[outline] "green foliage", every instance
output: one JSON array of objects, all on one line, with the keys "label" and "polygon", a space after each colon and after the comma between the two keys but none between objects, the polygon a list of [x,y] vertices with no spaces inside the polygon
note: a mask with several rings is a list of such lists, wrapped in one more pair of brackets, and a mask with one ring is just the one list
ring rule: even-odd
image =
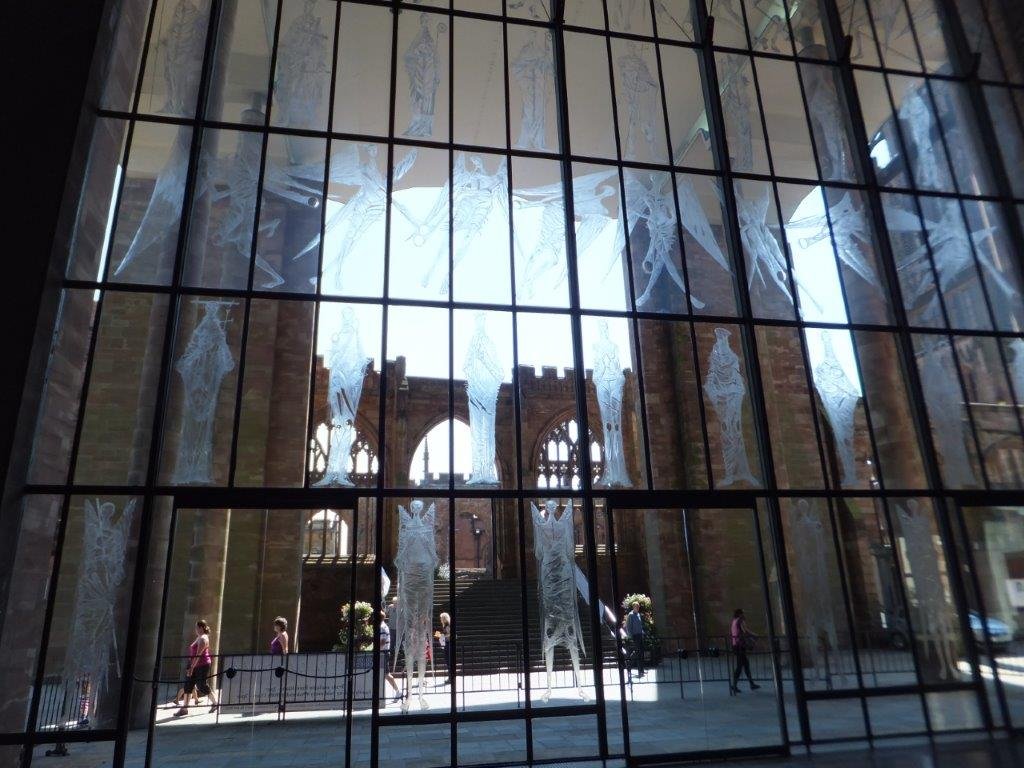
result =
[{"label": "green foliage", "polygon": [[[354,633],[355,649],[363,651],[372,650],[373,641],[372,608],[370,603],[363,601],[355,601],[355,616]],[[338,641],[333,648],[337,651],[344,651],[348,650],[350,626],[351,607],[349,603],[344,603],[340,609],[340,630],[338,634]]]},{"label": "green foliage", "polygon": [[644,645],[649,649],[655,649],[660,647],[660,641],[654,620],[653,601],[648,595],[640,593],[634,593],[626,595],[622,602],[622,610],[623,622],[627,613],[632,612],[632,606],[637,603],[644,630]]}]

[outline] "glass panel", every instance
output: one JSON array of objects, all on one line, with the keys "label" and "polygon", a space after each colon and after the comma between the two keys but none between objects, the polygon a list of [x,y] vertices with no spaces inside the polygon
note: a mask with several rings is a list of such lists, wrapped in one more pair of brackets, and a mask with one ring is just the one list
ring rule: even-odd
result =
[{"label": "glass panel", "polygon": [[371,305],[322,302],[319,308],[315,358],[315,384],[312,432],[308,461],[309,482],[311,486],[340,486],[375,487],[379,468],[379,406],[381,369],[382,309]]},{"label": "glass panel", "polygon": [[582,322],[582,339],[585,367],[591,370],[592,388],[588,387],[588,421],[601,442],[600,461],[592,461],[597,488],[646,487],[645,472],[645,446],[632,324],[627,319],[583,317]]},{"label": "glass panel", "polygon": [[75,426],[78,419],[89,346],[92,335],[98,297],[93,292],[85,290],[67,290],[62,294],[53,343],[50,352],[44,387],[40,399],[29,472],[29,482],[63,484],[67,479]]},{"label": "glass panel", "polygon": [[[926,487],[919,437],[910,408],[905,369],[892,334],[858,331],[853,334],[855,351],[860,371],[868,372],[860,380],[871,416],[881,475],[887,489]],[[879,468],[868,468],[871,487],[876,487]]]},{"label": "glass panel", "polygon": [[929,500],[907,499],[894,503],[890,506],[895,538],[910,607],[911,628],[917,647],[917,659],[923,683],[938,683],[959,679],[958,661],[967,652],[960,629],[960,618],[954,603],[952,578],[935,517],[938,513]]},{"label": "glass panel", "polygon": [[794,312],[794,299],[788,259],[779,238],[779,221],[772,184],[768,182],[735,180],[734,185],[742,246],[744,253],[753,316],[784,319],[792,319]]},{"label": "glass panel", "polygon": [[695,39],[693,23],[693,16],[694,12],[691,0],[677,0],[671,4],[662,2],[655,3],[655,34],[662,39],[693,42]]},{"label": "glass panel", "polygon": [[811,412],[802,340],[797,329],[759,326],[755,330],[758,348],[764,352],[759,355],[763,388],[777,483],[781,488],[824,488],[821,450],[818,444],[819,425]]},{"label": "glass panel", "polygon": [[333,131],[377,135],[388,135],[392,30],[393,17],[387,9],[363,5],[358,3],[342,2],[341,7],[338,56],[335,66],[335,81]]},{"label": "glass panel", "polygon": [[862,702],[858,698],[848,700],[820,701],[808,701],[808,712],[812,737],[816,740],[866,738],[866,728]]},{"label": "glass panel", "polygon": [[782,507],[790,575],[797,621],[797,634],[803,665],[801,672],[806,690],[829,690],[858,687],[858,679],[849,629],[845,613],[845,603],[834,543],[832,522],[827,501],[814,499],[783,500]]},{"label": "glass panel", "polygon": [[630,2],[630,0],[607,0],[606,5],[608,16],[608,27],[611,32],[630,33],[649,37],[652,33],[652,25],[650,17],[650,8],[648,3],[640,2]]},{"label": "glass panel", "polygon": [[[573,164],[573,193],[576,222],[576,247],[580,302],[583,307],[591,309],[626,310],[629,306],[629,261],[626,249],[626,233],[629,223],[622,220],[625,212],[621,203],[618,171],[613,167]],[[633,253],[633,260],[643,259],[641,255]],[[630,190],[636,190],[631,181]]]},{"label": "glass panel", "polygon": [[[572,152],[578,155],[611,158],[616,157],[616,146],[609,77],[609,70],[605,41],[597,36],[567,33],[564,38]],[[620,108],[625,109],[625,103]]]},{"label": "glass panel", "polygon": [[312,303],[255,299],[250,304],[235,471],[235,485],[278,486],[302,486],[308,418],[310,365],[313,342],[314,307]]},{"label": "glass panel", "polygon": [[724,326],[714,327],[704,324],[695,324],[698,360],[702,361],[703,373],[702,387],[715,488],[761,486],[758,449],[752,410],[747,400],[748,392],[743,334],[738,326]]},{"label": "glass panel", "polygon": [[[841,83],[838,69],[825,65],[800,63],[800,71],[822,178],[827,181],[857,181],[858,177],[853,151],[854,141],[850,133],[848,116],[840,94]],[[774,81],[770,85],[774,91]]]},{"label": "glass panel", "polygon": [[[194,198],[191,213],[190,238],[183,279],[183,284],[215,288],[244,289],[248,286],[259,179],[263,149],[263,136],[255,131],[208,130],[204,134],[199,163],[198,177],[205,180]],[[279,279],[279,274],[260,257],[255,274],[256,286]],[[255,109],[246,110],[243,121],[255,125],[263,125],[263,113]],[[273,185],[274,170],[270,169],[265,186]],[[277,188],[283,193],[287,189],[278,183]]]},{"label": "glass panel", "polygon": [[77,462],[74,471],[74,483],[141,484],[145,482],[149,457],[152,423],[169,299],[162,295],[111,292],[105,295],[88,387]]},{"label": "glass panel", "polygon": [[1024,443],[1021,436],[1021,426],[1006,379],[997,339],[978,337],[957,337],[955,341],[958,365],[967,395],[966,401],[973,420],[989,484],[993,488],[1018,488],[1024,485]]},{"label": "glass panel", "polygon": [[[450,475],[456,473],[469,474],[469,456],[457,455],[454,468],[450,463],[449,452],[451,424],[449,408],[450,386],[449,312],[440,309],[393,306],[387,310],[387,335],[385,357],[388,362],[388,381],[396,383],[388,387],[386,423],[400,423],[399,409],[412,397],[420,404],[418,417],[406,426],[409,436],[409,443],[386,442],[385,487],[405,487],[409,485],[448,485]],[[466,425],[460,421],[455,424],[465,429]]]},{"label": "glass panel", "polygon": [[921,65],[915,41],[912,23],[908,17],[905,0],[863,0],[871,8],[869,17],[874,23],[875,35],[884,66],[894,69],[906,69],[921,71]]},{"label": "glass panel", "polygon": [[1001,207],[998,203],[972,200],[961,200],[975,256],[996,326],[1000,330],[1019,332],[1024,326],[1024,306],[1021,299],[1021,281],[1018,263],[1011,255],[1014,251]]},{"label": "glass panel", "polygon": [[870,697],[866,699],[872,733],[877,736],[888,736],[902,734],[922,734],[926,732],[926,723],[924,717],[921,697],[915,694],[911,695]]},{"label": "glass panel", "polygon": [[[962,509],[976,575],[981,592],[982,605],[969,618],[974,642],[981,653],[985,654],[986,631],[996,657],[995,662],[1013,725],[1019,725],[1024,719],[1024,686],[1020,685],[1021,671],[1016,661],[1020,654],[1021,616],[1020,609],[1024,595],[1024,507],[969,507]],[[992,667],[991,661],[981,657],[982,676],[988,681],[985,666]]]},{"label": "glass panel", "polygon": [[534,717],[531,722],[533,750],[535,760],[567,760],[571,758],[583,759],[593,756],[595,743],[598,737],[598,725],[596,715],[588,715],[566,716],[560,715],[552,717]]},{"label": "glass panel", "polygon": [[702,426],[702,403],[699,393],[699,378],[694,361],[695,350],[689,323],[641,320],[638,325],[643,364],[643,381],[650,446],[650,457],[654,489],[708,488],[707,445]]},{"label": "glass panel", "polygon": [[112,39],[100,103],[103,108],[118,111],[128,111],[132,109],[138,72],[152,7],[150,0],[129,0],[120,4]]},{"label": "glass panel", "polygon": [[397,726],[388,725],[379,731],[378,760],[382,763],[399,763],[410,768],[434,768],[441,765],[451,765],[452,759],[451,728],[430,723],[424,724]]},{"label": "glass panel", "polygon": [[449,23],[447,17],[422,12],[417,15],[409,13],[399,18],[398,51],[402,64],[397,76],[396,94],[394,108],[394,131],[406,137],[447,141],[449,134]]},{"label": "glass panel", "polygon": [[396,147],[390,217],[389,294],[395,297],[438,300],[445,300],[449,293],[449,261],[451,186],[449,179],[451,161],[449,152],[435,149]]},{"label": "glass panel", "polygon": [[[14,540],[18,544],[10,561],[5,564],[3,573],[6,595],[3,632],[0,638],[0,650],[11,663],[5,664],[0,672],[0,679],[6,692],[0,711],[0,734],[26,730],[39,656],[47,596],[51,578],[62,499],[54,496],[26,496],[20,510],[14,507],[12,517],[20,512],[20,521],[12,523]],[[40,705],[40,727],[46,723],[48,712],[56,707],[62,686],[59,680],[44,680]]]},{"label": "glass panel", "polygon": [[946,33],[941,22],[938,5],[934,0],[919,0],[919,2],[907,4],[911,17],[916,45],[920,48],[925,70],[929,72],[944,72],[949,70],[949,57],[946,46]]},{"label": "glass panel", "polygon": [[889,76],[892,95],[902,133],[903,142],[916,185],[919,189],[953,191],[953,181],[941,135],[941,125],[937,120],[928,81],[901,76]]},{"label": "glass panel", "polygon": [[117,723],[124,654],[127,647],[127,622],[133,582],[138,530],[142,515],[142,504],[138,499],[125,497],[71,497],[53,608],[53,616],[45,658],[45,680],[37,728],[41,730],[71,727],[93,729],[114,728]]},{"label": "glass panel", "polygon": [[278,4],[257,0],[236,0],[223,6],[220,12],[220,24],[206,114],[210,120],[250,123],[249,115],[254,112],[259,114],[258,124],[264,123],[271,63],[271,54]]},{"label": "glass panel", "polygon": [[[714,167],[708,121],[697,54],[693,51],[679,46],[662,45],[658,47],[661,60],[666,104],[671,136],[670,154],[673,164],[684,166],[709,169]],[[666,3],[656,3],[658,8],[666,8]],[[673,4],[672,12],[676,13],[677,4]]]},{"label": "glass panel", "polygon": [[192,132],[190,128],[159,124],[137,123],[132,138],[132,144],[120,199],[110,256],[111,280],[134,283],[167,284],[171,281],[183,204]]},{"label": "glass panel", "polygon": [[[380,297],[383,291],[385,255],[387,175],[387,147],[378,144],[332,141],[330,150],[328,194],[325,211],[320,290],[325,294]],[[317,259],[319,240],[312,238],[298,257],[313,263]],[[403,161],[402,166],[407,171],[416,154],[410,152],[410,160]]]},{"label": "glass panel", "polygon": [[892,248],[902,298],[910,326],[945,327],[943,305],[936,289],[936,275],[923,231],[917,205],[909,195],[882,194],[882,204],[889,237]]},{"label": "glass panel", "polygon": [[710,176],[676,174],[676,195],[682,228],[683,244],[688,270],[687,276],[692,293],[690,302],[695,313],[723,316],[737,315],[737,291],[733,255],[727,244],[724,206],[720,178]]},{"label": "glass panel", "polygon": [[613,39],[611,50],[614,72],[620,153],[623,160],[657,163],[666,163],[667,143],[665,132],[665,114],[661,96],[659,69],[653,44],[640,44],[635,42]]},{"label": "glass panel", "polygon": [[160,476],[162,483],[210,485],[227,485],[234,428],[234,418],[241,337],[245,307],[240,300],[186,297],[181,300],[173,361],[173,372],[167,405]]},{"label": "glass panel", "polygon": [[454,448],[457,462],[464,457],[469,459],[471,469],[468,479],[456,478],[456,485],[515,487],[518,475],[512,378],[513,333],[511,313],[456,310],[453,314],[453,354],[456,418],[469,423],[469,437],[461,430],[456,432]]},{"label": "glass panel", "polygon": [[503,75],[506,68],[503,53],[503,32],[500,24],[469,19],[453,18],[453,67],[454,77],[452,141],[476,145],[506,147],[505,94]]},{"label": "glass panel", "polygon": [[815,403],[818,413],[818,423],[827,466],[834,483],[843,487],[874,487],[877,483],[873,461],[873,441],[867,422],[867,413],[860,371],[851,333],[843,330],[805,329],[804,333],[816,396]]},{"label": "glass panel", "polygon": [[771,144],[771,156],[774,173],[785,177],[815,179],[818,174],[802,97],[798,72],[794,63],[770,58],[757,58],[756,69],[766,127]]},{"label": "glass panel", "polygon": [[141,92],[137,107],[139,112],[181,117],[191,117],[195,115],[204,56],[211,3],[207,0],[158,0],[142,80]]},{"label": "glass panel", "polygon": [[962,730],[983,728],[983,724],[977,694],[973,691],[961,691],[944,693],[931,692],[925,694],[925,701],[928,711],[931,728],[936,731]]},{"label": "glass panel", "polygon": [[554,63],[551,33],[544,30],[509,24],[506,28],[508,51],[511,59],[508,65],[508,79],[510,112],[509,117],[513,147],[526,150],[555,151],[559,149],[559,138],[557,133],[556,90],[554,75]]},{"label": "glass panel", "polygon": [[834,501],[834,526],[842,547],[842,566],[847,588],[858,654],[858,661],[864,686],[870,688],[912,685],[918,681],[910,638],[904,594],[900,587],[900,578],[889,533],[884,502],[879,499],[847,499]]},{"label": "glass panel", "polygon": [[260,202],[258,241],[256,252],[258,270],[253,279],[254,288],[310,293],[315,290],[317,269],[314,261],[319,251],[323,211],[321,205],[324,181],[326,144],[325,140],[292,136],[272,135],[267,140],[265,166]]},{"label": "glass panel", "polygon": [[[1024,135],[1021,128],[1021,113],[1024,108],[1024,96],[1019,91],[992,86],[984,86],[983,90],[994,128],[1000,138],[999,148],[1006,173],[1015,197],[1024,197]],[[987,57],[981,57],[981,62],[985,61]]]},{"label": "glass panel", "polygon": [[123,173],[122,161],[128,122],[98,117],[89,148],[89,162],[75,216],[74,231],[69,247],[68,279],[103,280],[107,261],[119,188]]},{"label": "glass panel", "polygon": [[768,173],[767,141],[762,130],[757,95],[753,81],[752,62],[749,57],[735,54],[716,53],[716,67],[721,90],[721,96],[730,163],[734,172]]},{"label": "glass panel", "polygon": [[526,724],[524,720],[509,720],[478,722],[460,722],[457,729],[458,761],[461,766],[481,762],[481,758],[504,764],[525,764],[527,760],[526,733]]},{"label": "glass panel", "polygon": [[[945,80],[931,80],[930,84],[941,126],[941,132],[960,194],[994,194],[994,185],[989,174],[985,150],[980,144],[980,134],[964,84]],[[1019,135],[1019,129],[1015,129],[1006,132]]]},{"label": "glass panel", "polygon": [[522,423],[523,488],[580,489],[583,469],[581,454],[587,451],[592,463],[600,455],[600,446],[593,430],[581,441],[573,374],[573,342],[569,317],[520,312],[516,317],[518,338],[519,392]]},{"label": "glass panel", "polygon": [[889,96],[889,86],[883,74],[856,69],[854,75],[870,157],[874,164],[876,177],[882,186],[906,187],[910,185],[906,155],[898,123],[894,116]]},{"label": "glass panel", "polygon": [[337,3],[327,0],[282,0],[278,34],[276,66],[274,75],[271,117],[271,125],[301,129],[324,130],[326,126],[331,76],[331,53],[334,43]]},{"label": "glass panel", "polygon": [[[512,217],[516,300],[518,304],[563,307],[568,307],[568,290],[565,231],[564,187],[561,181],[561,166],[558,162],[516,157],[512,164]],[[580,226],[580,230],[585,233],[596,226],[603,209],[599,208],[590,217],[591,227]],[[613,194],[617,186],[615,178],[606,174],[607,181],[602,188]],[[594,198],[596,190],[590,189],[590,196]],[[587,203],[586,197],[580,203]]]},{"label": "glass panel", "polygon": [[836,0],[836,5],[843,27],[843,32],[851,37],[850,59],[852,63],[870,66],[880,66],[880,61],[878,57],[878,49],[868,9],[868,0]]},{"label": "glass panel", "polygon": [[[511,281],[509,257],[509,184],[507,159],[503,156],[455,153],[451,190],[454,300],[484,303],[511,304]],[[444,219],[446,212],[442,211],[439,216]]]}]

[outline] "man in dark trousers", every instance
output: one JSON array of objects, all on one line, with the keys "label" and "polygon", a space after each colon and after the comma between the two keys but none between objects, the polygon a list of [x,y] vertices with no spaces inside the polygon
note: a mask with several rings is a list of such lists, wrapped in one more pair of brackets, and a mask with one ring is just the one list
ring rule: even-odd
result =
[{"label": "man in dark trousers", "polygon": [[644,633],[643,624],[638,603],[633,603],[625,621],[625,627],[629,649],[627,660],[627,666],[631,661],[635,661],[638,677],[643,677],[645,673],[643,663],[644,651],[643,653]]}]

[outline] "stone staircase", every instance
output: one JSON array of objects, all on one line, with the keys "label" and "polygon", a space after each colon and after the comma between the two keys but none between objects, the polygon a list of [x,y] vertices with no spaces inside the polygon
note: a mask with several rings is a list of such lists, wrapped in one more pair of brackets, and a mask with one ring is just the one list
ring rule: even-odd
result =
[{"label": "stone staircase", "polygon": [[[484,674],[518,670],[522,663],[522,598],[519,579],[496,580],[483,578],[469,579],[455,578],[455,611],[449,609],[450,602],[447,582],[438,579],[435,583],[434,628],[440,627],[439,614],[447,610],[452,616],[458,643],[458,658],[461,674]],[[526,618],[531,654],[528,666],[532,671],[543,670],[544,664],[541,649],[541,632],[536,581],[527,581],[526,586]],[[588,669],[593,663],[593,646],[588,609],[585,603],[577,597],[585,651],[581,666]],[[614,643],[606,629],[602,628],[601,643],[606,664],[614,663],[615,655]],[[571,669],[570,655],[562,648],[556,648],[554,669]],[[439,649],[435,644],[435,665],[444,662]]]}]

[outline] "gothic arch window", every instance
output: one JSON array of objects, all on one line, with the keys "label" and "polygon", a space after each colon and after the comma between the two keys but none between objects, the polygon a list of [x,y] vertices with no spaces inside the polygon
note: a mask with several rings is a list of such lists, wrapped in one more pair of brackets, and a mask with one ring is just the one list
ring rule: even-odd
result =
[{"label": "gothic arch window", "polygon": [[[371,487],[375,485],[379,466],[379,461],[375,447],[362,430],[357,430],[356,436],[352,443],[349,454],[348,476],[355,487]],[[327,469],[330,449],[330,435],[331,427],[326,423],[320,423],[310,441],[308,470],[310,485],[314,485],[322,479]]]},{"label": "gothic arch window", "polygon": [[[409,468],[409,480],[412,485],[422,487],[446,487],[450,476],[454,475],[456,485],[463,485],[469,480],[472,472],[472,438],[469,425],[461,419],[443,419],[430,428],[419,442],[412,455]],[[453,435],[454,455],[454,466],[450,462],[449,441],[449,434]],[[500,478],[500,465],[495,461],[496,473]]]},{"label": "gothic arch window", "polygon": [[[562,489],[579,490],[581,486],[581,469],[578,425],[574,417],[565,417],[554,425],[540,442],[536,455],[537,487],[547,489]],[[587,444],[590,455],[593,483],[599,478],[603,469],[603,447],[590,429]]]}]

